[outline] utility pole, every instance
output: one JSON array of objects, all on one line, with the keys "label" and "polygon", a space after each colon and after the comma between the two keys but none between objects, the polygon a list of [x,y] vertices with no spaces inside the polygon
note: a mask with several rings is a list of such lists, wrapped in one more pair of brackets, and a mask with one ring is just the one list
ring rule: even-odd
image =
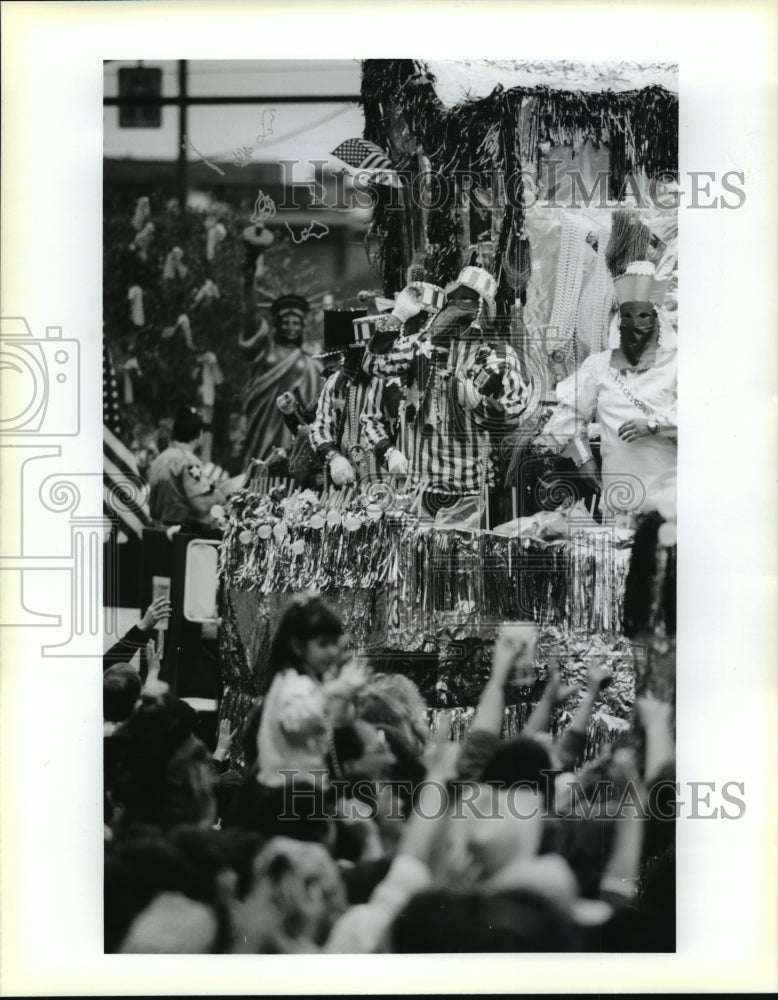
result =
[{"label": "utility pole", "polygon": [[188,171],[187,150],[185,140],[188,128],[187,122],[188,116],[188,75],[187,60],[178,60],[179,117],[179,143],[177,169],[177,175],[178,195],[182,222],[185,223],[186,217],[188,186]]}]

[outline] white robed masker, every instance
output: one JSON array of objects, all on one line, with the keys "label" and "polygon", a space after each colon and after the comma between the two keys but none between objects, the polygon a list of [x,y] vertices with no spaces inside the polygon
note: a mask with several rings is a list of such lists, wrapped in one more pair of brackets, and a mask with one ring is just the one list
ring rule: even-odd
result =
[{"label": "white robed masker", "polygon": [[558,406],[536,442],[558,453],[577,438],[583,454],[588,448],[588,425],[595,421],[600,426],[603,490],[602,507],[609,512],[654,509],[669,486],[674,486],[677,468],[677,436],[647,435],[627,443],[618,436],[619,428],[627,421],[653,416],[659,424],[677,426],[677,337],[665,312],[660,306],[657,310],[659,332],[654,357],[634,369],[615,369],[611,364],[613,352],[619,342],[619,315],[611,323],[610,349],[589,356],[575,372],[556,386]]}]

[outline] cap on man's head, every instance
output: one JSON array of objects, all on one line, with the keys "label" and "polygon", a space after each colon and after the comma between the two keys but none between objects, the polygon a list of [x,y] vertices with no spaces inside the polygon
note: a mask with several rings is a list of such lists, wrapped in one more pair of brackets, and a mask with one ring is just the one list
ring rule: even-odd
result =
[{"label": "cap on man's head", "polygon": [[458,290],[466,288],[476,293],[484,303],[487,314],[490,318],[494,317],[496,309],[495,299],[497,292],[497,283],[494,277],[485,269],[477,266],[466,266],[460,272],[456,281],[447,286],[445,292],[449,298]]},{"label": "cap on man's head", "polygon": [[193,407],[189,406],[180,406],[176,413],[173,428],[173,438],[177,441],[185,443],[189,442],[197,438],[204,426],[204,421],[199,411]]},{"label": "cap on man's head", "polygon": [[632,302],[649,302],[656,306],[661,306],[665,297],[668,285],[668,279],[661,280],[657,279],[655,266],[651,261],[632,261],[628,264],[624,273],[614,278],[614,289],[619,305]]}]

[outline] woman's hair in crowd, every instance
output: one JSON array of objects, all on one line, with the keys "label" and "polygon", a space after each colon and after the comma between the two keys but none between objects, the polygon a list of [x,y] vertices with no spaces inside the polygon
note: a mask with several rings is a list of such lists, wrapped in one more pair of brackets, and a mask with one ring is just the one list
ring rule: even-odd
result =
[{"label": "woman's hair in crowd", "polygon": [[108,668],[103,674],[103,717],[106,722],[118,723],[122,722],[130,716],[141,694],[141,679],[138,672],[128,663],[119,663]]}]

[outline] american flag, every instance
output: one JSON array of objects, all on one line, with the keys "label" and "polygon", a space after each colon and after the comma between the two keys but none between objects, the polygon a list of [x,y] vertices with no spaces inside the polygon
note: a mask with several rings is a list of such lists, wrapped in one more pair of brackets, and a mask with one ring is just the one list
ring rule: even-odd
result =
[{"label": "american flag", "polygon": [[394,170],[393,165],[382,149],[377,145],[361,138],[353,138],[345,141],[332,151],[332,155],[342,160],[348,165],[360,170]]},{"label": "american flag", "polygon": [[135,456],[122,442],[123,424],[118,400],[119,394],[115,371],[109,349],[104,342],[103,352],[103,512],[125,536],[141,539],[143,528],[151,523],[147,497],[147,487],[139,472]]},{"label": "american flag", "polygon": [[115,436],[122,437],[123,423],[119,403],[119,391],[115,368],[108,346],[104,341],[103,346],[103,422]]},{"label": "american flag", "polygon": [[130,538],[134,536],[139,542],[142,538],[143,528],[152,524],[148,504],[148,486],[139,473],[134,454],[103,424],[103,507],[104,513],[124,535]]},{"label": "american flag", "polygon": [[344,141],[331,154],[342,160],[351,167],[360,170],[372,172],[374,182],[388,184],[399,189],[400,185],[399,177],[392,163],[382,149],[372,142],[359,138],[355,138]]}]

